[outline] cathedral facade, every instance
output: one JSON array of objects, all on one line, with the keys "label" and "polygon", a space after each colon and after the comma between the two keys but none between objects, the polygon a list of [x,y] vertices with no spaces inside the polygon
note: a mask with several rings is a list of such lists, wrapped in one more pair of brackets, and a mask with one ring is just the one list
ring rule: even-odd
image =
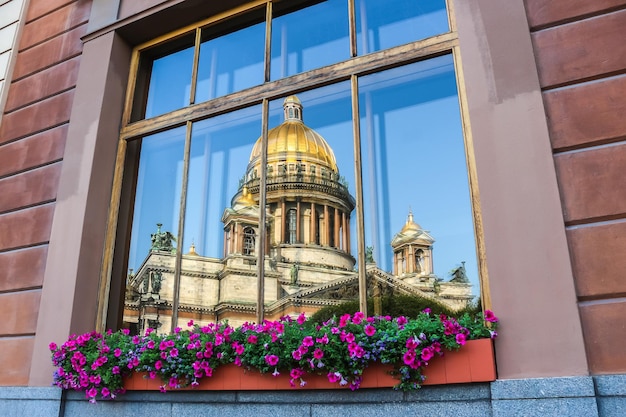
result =
[{"label": "cathedral facade", "polygon": [[[255,320],[257,267],[259,246],[265,247],[264,301],[266,318],[273,319],[286,315],[309,314],[324,306],[336,304],[358,298],[358,279],[351,247],[350,221],[356,203],[339,171],[333,151],[324,138],[303,123],[303,105],[295,95],[284,100],[284,122],[268,132],[266,211],[265,234],[260,233],[259,193],[261,168],[261,137],[254,145],[245,174],[230,204],[223,212],[223,255],[221,259],[201,256],[192,245],[188,252],[182,255],[179,291],[175,290],[176,251],[171,233],[159,229],[152,236],[152,248],[139,269],[128,276],[124,313],[124,325],[141,331],[147,327],[157,328],[164,332],[170,329],[175,296],[177,292],[179,317],[193,319],[198,323],[226,320],[235,325]],[[462,308],[474,297],[463,267],[459,268],[448,283],[434,274],[432,261],[434,238],[417,223],[410,209],[405,225],[392,239],[389,250],[393,251],[393,271],[379,269],[369,250],[367,260],[368,294],[412,294],[440,301],[454,309]],[[259,245],[258,238],[266,235],[265,245]]]}]

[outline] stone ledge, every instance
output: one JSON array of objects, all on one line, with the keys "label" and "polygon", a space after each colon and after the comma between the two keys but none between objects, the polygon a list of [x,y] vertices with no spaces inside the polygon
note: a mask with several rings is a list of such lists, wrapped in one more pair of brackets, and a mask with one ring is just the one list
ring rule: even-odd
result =
[{"label": "stone ledge", "polygon": [[594,380],[597,393],[600,396],[626,396],[626,374],[621,374],[619,375],[602,375],[594,376],[593,379]]},{"label": "stone ledge", "polygon": [[29,400],[33,401],[38,400],[52,400],[61,401],[62,390],[55,387],[25,387],[0,387],[0,400]]},{"label": "stone ledge", "polygon": [[595,397],[595,391],[592,377],[586,376],[578,376],[576,377],[536,378],[524,379],[498,380],[491,384],[491,395],[493,400],[543,399],[546,398],[562,398]]},{"label": "stone ledge", "polygon": [[498,400],[492,402],[493,417],[560,417],[569,416],[592,417],[599,417],[598,410],[595,398],[545,398],[541,399]]}]

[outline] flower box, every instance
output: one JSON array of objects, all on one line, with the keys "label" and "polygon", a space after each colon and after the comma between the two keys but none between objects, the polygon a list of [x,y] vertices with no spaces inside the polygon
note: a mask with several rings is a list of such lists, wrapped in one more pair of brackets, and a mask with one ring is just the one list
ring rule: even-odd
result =
[{"label": "flower box", "polygon": [[[431,385],[495,381],[496,375],[492,339],[469,340],[460,350],[447,352],[442,356],[431,359],[423,374],[427,377],[422,385]],[[256,371],[250,371],[232,364],[218,367],[211,378],[201,378],[198,386],[181,388],[187,390],[279,390],[302,389],[332,389],[345,388],[336,383],[331,383],[324,375],[307,375],[303,378],[307,383],[303,386],[298,385],[291,387],[289,373],[283,373],[275,377],[270,374],[262,374]],[[390,375],[393,366],[375,363],[364,370],[361,388],[389,388],[398,384],[399,380]],[[129,391],[140,390],[159,390],[163,383],[157,378],[151,379],[144,373],[134,373],[125,379],[124,388]]]}]

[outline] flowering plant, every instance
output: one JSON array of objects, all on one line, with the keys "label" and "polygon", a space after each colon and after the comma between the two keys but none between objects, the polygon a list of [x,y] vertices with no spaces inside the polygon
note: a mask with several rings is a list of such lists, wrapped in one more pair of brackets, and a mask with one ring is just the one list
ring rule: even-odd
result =
[{"label": "flowering plant", "polygon": [[319,324],[311,322],[302,314],[296,319],[284,317],[277,321],[265,321],[259,324],[247,323],[236,329],[226,324],[195,325],[190,321],[187,330],[178,329],[171,335],[159,335],[149,328],[143,336],[130,335],[127,329],[102,335],[94,332],[78,336],[74,335],[60,347],[52,342],[51,347],[53,363],[57,368],[53,383],[61,388],[85,391],[87,398],[94,402],[97,397],[112,398],[123,391],[123,377],[133,371],[147,372],[149,378],[159,377],[163,383],[161,391],[197,384],[200,379],[211,377],[217,367],[228,363],[276,376],[283,372],[289,373],[291,386],[305,386],[307,374],[324,374],[330,382],[356,389],[361,385],[363,372],[370,363],[377,362],[395,365],[394,375],[400,380],[396,388],[407,390],[419,388],[424,379],[423,372],[431,359],[447,351],[461,348],[468,340],[496,336],[497,319],[490,310],[472,316],[467,313],[458,318],[432,314],[428,308],[413,319],[402,316],[394,318],[388,316],[366,317],[361,313],[346,314]]}]

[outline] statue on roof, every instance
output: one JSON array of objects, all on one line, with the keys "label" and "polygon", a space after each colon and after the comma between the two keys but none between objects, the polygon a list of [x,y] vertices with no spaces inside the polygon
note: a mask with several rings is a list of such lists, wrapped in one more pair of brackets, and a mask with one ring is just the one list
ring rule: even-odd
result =
[{"label": "statue on roof", "polygon": [[158,228],[156,233],[151,234],[152,245],[150,251],[162,251],[173,252],[175,249],[172,242],[176,242],[176,239],[171,232],[167,231],[163,232],[161,230],[162,224],[158,222],[157,227]]},{"label": "statue on roof", "polygon": [[366,260],[366,263],[375,263],[373,252],[374,252],[374,247],[372,246],[367,246],[366,248],[366,252],[365,256]]},{"label": "statue on roof", "polygon": [[469,280],[466,274],[465,263],[465,261],[463,261],[461,266],[457,268],[452,271],[452,278],[449,282],[462,283],[469,283]]},{"label": "statue on roof", "polygon": [[297,285],[299,269],[299,265],[300,264],[296,263],[294,264],[293,264],[290,270],[291,281],[291,285]]}]

